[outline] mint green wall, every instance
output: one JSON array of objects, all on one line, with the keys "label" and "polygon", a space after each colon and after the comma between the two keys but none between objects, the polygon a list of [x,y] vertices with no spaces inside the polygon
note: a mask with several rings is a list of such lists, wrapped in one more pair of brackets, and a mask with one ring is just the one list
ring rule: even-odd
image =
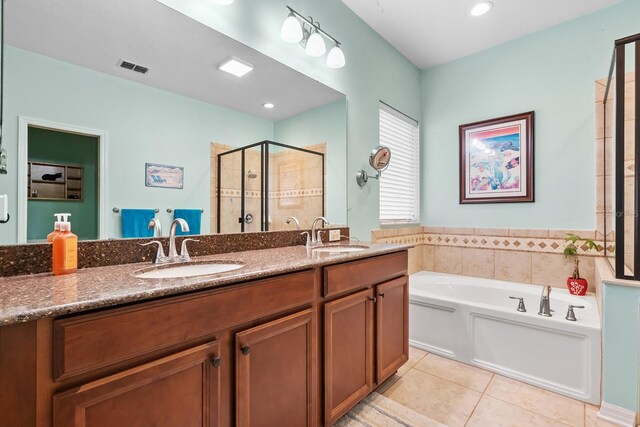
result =
[{"label": "mint green wall", "polygon": [[640,324],[640,288],[635,288],[611,284],[604,282],[603,287],[602,305],[603,312],[603,401],[618,406],[640,413],[640,398],[638,389],[640,380],[639,365],[640,361],[638,328]]},{"label": "mint green wall", "polygon": [[[354,236],[370,240],[370,229],[379,228],[379,185],[375,180],[362,189],[355,182],[355,172],[360,169],[369,169],[368,156],[371,149],[378,145],[379,138],[378,119],[378,101],[382,100],[412,117],[420,117],[421,111],[420,89],[421,85],[420,70],[410,62],[339,0],[281,0],[235,1],[232,5],[224,6],[198,0],[158,0],[165,4],[347,95],[347,129],[348,141],[346,183],[340,183],[348,188],[348,223]],[[280,30],[287,13],[285,8],[287,4],[306,16],[310,15],[322,24],[322,28],[341,42],[347,63],[343,69],[334,70],[325,65],[326,57],[314,58],[307,56],[299,45],[286,43],[280,37]]]},{"label": "mint green wall", "polygon": [[[640,32],[640,1],[628,0],[622,3],[459,60],[423,71],[422,80],[422,223],[426,225],[447,226],[595,229],[595,204],[594,81],[607,75],[615,39]],[[468,205],[458,205],[459,174],[458,163],[458,125],[522,112],[535,110],[535,203]]]},{"label": "mint green wall", "polygon": [[274,127],[274,141],[300,147],[326,142],[327,148],[325,166],[326,185],[327,192],[325,217],[334,224],[347,224],[346,214],[347,210],[347,193],[344,178],[347,165],[345,156],[346,152],[346,100],[340,100],[277,122]]},{"label": "mint green wall", "polygon": [[[12,47],[5,47],[5,123],[3,131],[3,147],[8,150],[9,175],[0,175],[0,192],[9,194],[11,218],[16,218],[18,115],[105,131],[108,135],[107,206],[107,236],[120,236],[120,216],[111,212],[111,208],[162,208],[159,216],[163,224],[169,224],[170,215],[165,212],[166,207],[204,208],[202,233],[209,232],[210,181],[209,170],[210,142],[214,141],[235,146],[273,138],[273,122],[150,87],[123,79],[96,72]],[[144,166],[145,162],[185,166],[184,190],[144,187]],[[0,243],[15,243],[17,236],[16,220],[0,227]]]},{"label": "mint green wall", "polygon": [[58,132],[37,128],[29,128],[29,137],[28,156],[29,160],[83,166],[82,186],[83,190],[82,200],[55,201],[41,200],[28,200],[27,241],[42,240],[53,230],[54,218],[54,213],[71,213],[72,232],[82,240],[98,238],[98,138],[81,135]]}]

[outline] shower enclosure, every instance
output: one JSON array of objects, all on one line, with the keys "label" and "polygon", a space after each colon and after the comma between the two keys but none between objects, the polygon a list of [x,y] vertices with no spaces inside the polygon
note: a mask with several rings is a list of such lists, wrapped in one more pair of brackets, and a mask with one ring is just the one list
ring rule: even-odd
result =
[{"label": "shower enclosure", "polygon": [[604,230],[606,254],[615,271],[617,279],[640,280],[640,161],[640,122],[637,117],[640,110],[640,88],[637,79],[640,68],[640,33],[622,39],[616,40],[609,74],[603,89],[601,113],[597,117],[602,123],[597,127],[600,131],[600,143],[603,156],[604,172],[601,181],[603,202],[598,217],[598,222]]},{"label": "shower enclosure", "polygon": [[217,153],[216,178],[216,229],[218,233],[225,233],[295,229],[295,223],[286,224],[286,220],[293,215],[298,219],[302,228],[309,228],[314,218],[325,215],[325,144],[319,144],[312,147],[301,148],[270,141],[264,141],[257,143]]}]

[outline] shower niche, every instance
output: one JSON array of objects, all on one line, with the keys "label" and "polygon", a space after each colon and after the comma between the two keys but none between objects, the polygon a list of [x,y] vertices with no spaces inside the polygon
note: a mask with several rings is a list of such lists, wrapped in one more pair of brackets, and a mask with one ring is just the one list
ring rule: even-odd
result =
[{"label": "shower niche", "polygon": [[325,164],[326,144],[322,143],[301,148],[270,141],[264,141],[238,148],[212,143],[212,170],[211,229],[219,233],[225,233],[284,230],[296,228],[294,223],[287,224],[286,220],[293,215],[298,219],[302,228],[310,228],[313,219],[325,214]]}]

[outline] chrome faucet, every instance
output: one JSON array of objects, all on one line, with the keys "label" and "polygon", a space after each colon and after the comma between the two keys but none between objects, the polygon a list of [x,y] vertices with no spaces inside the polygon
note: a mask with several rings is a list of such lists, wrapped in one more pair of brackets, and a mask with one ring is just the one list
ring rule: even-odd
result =
[{"label": "chrome faucet", "polygon": [[550,306],[550,297],[551,287],[547,285],[544,285],[542,291],[540,302],[540,306],[539,310],[538,315],[546,317],[552,317]]},{"label": "chrome faucet", "polygon": [[148,227],[148,229],[152,229],[154,230],[153,237],[162,237],[162,229],[160,221],[156,218],[152,218],[149,222]]},{"label": "chrome faucet", "polygon": [[293,221],[295,224],[297,230],[300,230],[301,228],[299,221],[296,217],[292,216],[288,218],[287,217],[286,224],[290,224]]},{"label": "chrome faucet", "polygon": [[[198,240],[187,238],[182,241],[181,254],[178,254],[176,248],[176,234],[177,226],[180,225],[182,232],[189,232],[190,230],[187,222],[181,218],[177,218],[172,222],[169,234],[169,252],[167,256],[165,256],[162,244],[160,241],[151,241],[140,246],[157,245],[157,252],[152,262],[162,264],[180,262],[187,262],[191,260],[187,250],[187,241],[193,241],[198,242]],[[152,219],[149,224],[149,228],[160,228],[159,221]]]},{"label": "chrome faucet", "polygon": [[177,218],[173,220],[170,228],[169,237],[169,251],[168,256],[169,262],[181,261],[176,249],[176,241],[175,243],[177,226],[180,225],[182,232],[189,232],[190,230],[187,222],[182,218]]},{"label": "chrome faucet", "polygon": [[324,225],[330,225],[330,223],[326,218],[322,217],[318,217],[313,221],[312,225],[311,234],[311,246],[315,246],[322,245],[321,233],[322,231],[320,230],[316,231],[317,222],[322,221]]}]

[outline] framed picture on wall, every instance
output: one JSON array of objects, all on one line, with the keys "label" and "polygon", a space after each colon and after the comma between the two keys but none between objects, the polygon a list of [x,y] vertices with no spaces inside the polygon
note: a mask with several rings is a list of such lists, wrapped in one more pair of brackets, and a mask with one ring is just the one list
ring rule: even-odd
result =
[{"label": "framed picture on wall", "polygon": [[534,164],[533,160],[534,132],[534,111],[459,126],[460,150],[460,204],[534,202]]},{"label": "framed picture on wall", "polygon": [[184,183],[184,168],[182,167],[150,163],[145,163],[145,185],[148,187],[156,187],[176,189],[183,189]]}]

